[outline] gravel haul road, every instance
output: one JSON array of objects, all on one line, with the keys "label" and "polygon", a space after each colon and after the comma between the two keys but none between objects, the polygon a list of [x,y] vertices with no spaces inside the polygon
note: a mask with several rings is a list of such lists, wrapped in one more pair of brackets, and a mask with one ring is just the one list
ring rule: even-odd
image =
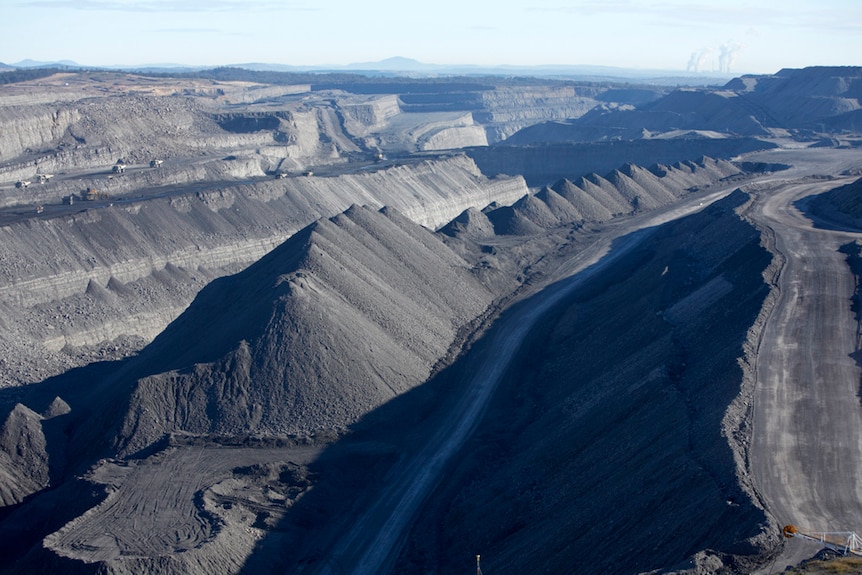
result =
[{"label": "gravel haul road", "polygon": [[[764,178],[745,187],[754,192],[755,202],[747,214],[766,230],[772,248],[783,263],[775,303],[758,348],[752,445],[750,453],[751,470],[765,504],[779,524],[791,523],[816,531],[842,531],[862,528],[862,484],[858,483],[862,454],[862,409],[859,398],[860,370],[851,356],[856,349],[857,324],[850,306],[855,280],[838,246],[862,238],[862,234],[818,229],[792,205],[801,198],[829,190],[856,179],[811,180],[804,177],[824,169],[840,174],[839,166],[824,167],[821,157],[800,155],[802,165],[778,178]],[[609,243],[595,244],[592,252],[560,266],[561,273],[570,277],[535,297],[495,327],[492,348],[498,352],[485,359],[450,422],[416,456],[405,459],[391,475],[377,500],[335,545],[320,573],[360,575],[389,572],[411,519],[440,479],[442,472],[472,431],[506,366],[494,358],[509,357],[528,333],[533,322],[565,293],[644,239],[643,234],[632,231],[682,216],[724,195],[729,189],[693,204],[653,214],[652,219],[616,232],[615,237],[625,239],[608,252]],[[788,542],[772,569],[794,564],[817,553],[817,548],[796,540]]]},{"label": "gravel haul road", "polygon": [[[857,178],[824,182],[787,184],[759,197],[751,216],[774,233],[774,248],[783,260],[775,307],[766,325],[757,356],[754,427],[751,455],[751,468],[768,508],[780,525],[792,524],[809,531],[857,531],[862,529],[862,409],[860,405],[860,370],[851,354],[857,351],[857,323],[850,305],[856,283],[844,255],[838,251],[841,245],[862,238],[862,234],[818,228],[793,205],[799,200],[834,188]],[[790,539],[775,567],[782,568],[814,555],[819,546]]]},{"label": "gravel haul road", "polygon": [[509,362],[538,319],[574,289],[588,281],[595,274],[611,266],[651,234],[659,224],[687,215],[730,193],[736,186],[728,186],[708,194],[634,218],[612,229],[576,256],[560,264],[555,275],[558,281],[516,306],[495,324],[484,356],[476,358],[475,374],[467,384],[461,400],[437,433],[416,454],[401,461],[390,473],[377,498],[327,553],[328,560],[316,571],[322,575],[377,575],[390,572],[404,537],[416,513],[427,497],[442,479],[444,471],[474,430],[505,371]]}]

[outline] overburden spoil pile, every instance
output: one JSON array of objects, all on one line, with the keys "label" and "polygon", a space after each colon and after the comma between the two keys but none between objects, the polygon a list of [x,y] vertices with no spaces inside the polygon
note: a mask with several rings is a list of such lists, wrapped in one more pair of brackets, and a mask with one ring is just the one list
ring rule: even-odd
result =
[{"label": "overburden spoil pile", "polygon": [[[2,487],[17,500],[36,494],[35,501],[50,501],[52,492],[38,493],[49,482],[60,493],[81,488],[65,477],[102,457],[137,457],[154,466],[179,449],[169,461],[190,473],[196,459],[175,437],[201,438],[260,437],[320,437],[343,432],[361,420],[372,430],[380,407],[396,397],[404,397],[455,358],[466,337],[524,282],[523,267],[546,256],[548,246],[568,242],[582,225],[664,204],[739,170],[729,163],[703,158],[697,162],[643,169],[629,164],[603,178],[589,177],[593,193],[567,180],[508,206],[467,210],[436,234],[393,210],[354,206],[342,214],[310,225],[240,273],[212,281],[171,325],[135,357],[87,376],[87,386],[65,386],[62,381],[34,386],[8,420],[18,431],[7,444],[22,440],[42,417],[33,410],[62,388],[62,440],[52,435],[44,451],[56,459],[28,458],[33,477],[56,478],[24,486],[9,477]],[[589,299],[590,315],[568,324],[598,331],[568,336],[596,349],[580,357],[581,367],[566,366],[552,354],[572,347],[555,336],[563,327],[549,328],[547,345],[534,353],[552,372],[540,376],[519,370],[525,379],[558,407],[575,404],[575,396],[595,394],[604,401],[613,395],[614,379],[649,373],[642,390],[671,389],[688,376],[688,341],[696,342],[709,312],[736,293],[739,271],[730,265],[737,243],[720,250],[714,239],[722,229],[746,245],[757,241],[751,228],[732,229],[736,215],[727,206],[714,208],[684,230],[701,227],[710,233],[696,240],[681,240],[683,231],[656,232],[665,243],[637,254],[632,265],[653,256],[674,273],[649,268],[638,273],[644,286],[655,280],[665,285],[659,303],[646,296],[643,313],[630,314],[622,291],[611,301]],[[72,521],[61,531],[37,511],[16,538],[33,547],[21,568],[51,565],[74,570],[94,560],[118,572],[156,571],[165,546],[146,551],[118,548],[96,536],[93,526],[112,521],[113,505],[105,501],[78,522],[73,508],[59,514]],[[501,468],[499,477],[474,478],[468,468],[452,486],[470,492],[482,481],[491,481],[495,490],[527,467],[544,465],[554,437],[568,444],[570,433],[604,441],[590,430],[609,406],[593,412],[590,402],[575,419],[541,407],[543,400],[521,389],[514,396],[530,395],[529,409],[498,413],[487,421],[510,421],[506,433],[523,433],[528,445],[509,472],[496,451],[478,450]],[[197,508],[181,485],[170,493],[187,512],[166,522],[147,516],[153,530],[168,529],[158,541],[170,541],[179,533],[198,533],[197,551],[170,554],[171,571],[194,573],[224,552],[240,561],[252,551],[252,541],[239,535],[250,526],[226,508],[214,516]],[[732,496],[750,511],[745,494],[731,487],[735,471],[715,413],[696,422],[707,448],[717,451],[705,478],[697,474],[686,446],[670,441],[668,458],[680,457],[685,482],[703,480],[703,497]],[[150,497],[130,492],[150,467],[116,468],[105,462],[86,480],[123,504],[144,510]],[[533,521],[570,538],[567,522],[517,515],[494,519],[500,529],[518,530],[506,521]],[[463,533],[463,544],[536,546],[483,529],[480,542]],[[743,552],[749,526],[761,520],[753,510],[737,533],[727,538],[727,552]],[[686,417],[686,399],[668,404],[682,417],[656,424],[656,433],[668,433]],[[322,472],[314,485],[337,500],[363,481],[335,489]],[[579,391],[562,372],[584,368],[596,382]],[[564,468],[542,489],[558,489],[584,471]],[[739,349],[743,318],[731,333],[722,370]],[[302,502],[282,518],[287,526],[306,521]],[[371,461],[394,461],[391,448],[374,447]],[[629,434],[642,418],[629,421],[620,413],[618,433]],[[469,512],[488,513],[481,497],[470,496]],[[285,537],[294,530],[275,520],[264,523]],[[584,208],[588,197],[605,211],[592,214]],[[739,381],[731,375],[718,393],[730,392]],[[212,479],[220,482],[231,470],[223,464]],[[38,551],[38,541],[52,533],[49,548]],[[330,501],[313,516],[335,512]],[[29,412],[30,427],[14,424]],[[605,479],[612,485],[617,473],[607,468]],[[647,337],[652,354],[638,350]],[[650,505],[658,492],[648,493],[643,505]],[[622,449],[617,467],[632,453]],[[667,557],[687,557],[679,547]],[[453,534],[468,526],[455,520]],[[621,347],[612,346],[617,328]],[[74,551],[86,541],[87,553]],[[745,302],[761,293],[754,289]]]},{"label": "overburden spoil pile", "polygon": [[535,572],[636,573],[677,565],[676,569],[700,568],[700,572],[752,572],[761,552],[775,542],[762,535],[769,524],[743,470],[737,466],[745,447],[731,439],[746,427],[745,408],[736,403],[751,377],[744,364],[745,346],[769,289],[763,274],[772,264],[772,255],[760,245],[760,233],[739,215],[749,198],[738,191],[700,213],[655,229],[634,251],[595,278],[548,314],[508,373],[508,379],[475,438],[414,529],[398,570],[405,572],[457,572],[469,557],[480,551],[486,571],[521,573]]},{"label": "overburden spoil pile", "polygon": [[308,434],[328,429],[341,429],[389,399],[425,381],[439,358],[445,355],[460,329],[484,311],[495,295],[472,275],[467,264],[430,232],[390,210],[380,212],[356,206],[331,220],[322,220],[300,232],[239,275],[214,282],[202,291],[182,317],[172,324],[133,363],[133,372],[153,372],[136,383],[118,440],[122,453],[133,453],[172,431],[227,435],[250,432],[271,435]]}]

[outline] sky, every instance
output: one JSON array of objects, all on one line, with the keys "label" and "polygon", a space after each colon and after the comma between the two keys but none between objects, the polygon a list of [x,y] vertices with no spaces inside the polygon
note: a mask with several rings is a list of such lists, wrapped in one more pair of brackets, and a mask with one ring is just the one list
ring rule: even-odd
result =
[{"label": "sky", "polygon": [[401,57],[439,65],[592,65],[651,70],[742,73],[774,73],[780,69],[820,65],[862,65],[862,0],[662,0],[439,0],[414,2],[387,0],[0,0],[0,17],[5,23],[0,42],[0,62],[14,64],[27,59],[42,61],[70,60],[84,66],[135,66],[161,64],[208,66],[265,63],[305,66],[342,65]]}]

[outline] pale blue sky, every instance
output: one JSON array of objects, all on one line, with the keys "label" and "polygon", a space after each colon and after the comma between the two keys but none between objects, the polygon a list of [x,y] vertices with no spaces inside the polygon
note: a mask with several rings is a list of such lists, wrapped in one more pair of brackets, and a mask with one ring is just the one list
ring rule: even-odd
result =
[{"label": "pale blue sky", "polygon": [[28,58],[41,61],[72,60],[82,65],[102,66],[171,63],[209,66],[256,62],[298,65],[340,65],[402,56],[433,64],[524,65],[602,65],[647,69],[715,71],[726,69],[733,73],[772,73],[781,68],[820,65],[862,65],[862,0],[725,0],[721,1],[585,0],[436,0],[422,3],[390,0],[294,0],[0,0],[4,32],[0,38],[0,62],[14,63]]}]

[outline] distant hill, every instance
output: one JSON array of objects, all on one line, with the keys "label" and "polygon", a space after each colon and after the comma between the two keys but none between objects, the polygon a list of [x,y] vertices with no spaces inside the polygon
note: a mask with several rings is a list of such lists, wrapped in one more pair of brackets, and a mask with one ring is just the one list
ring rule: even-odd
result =
[{"label": "distant hill", "polygon": [[70,60],[48,61],[38,61],[30,59],[26,59],[11,65],[16,68],[34,68],[67,67],[82,67],[78,63]]},{"label": "distant hill", "polygon": [[565,122],[549,122],[528,127],[510,137],[506,143],[519,144],[554,141],[579,142],[607,139],[631,139],[663,137],[719,137],[723,135],[763,137],[789,130],[803,130],[823,132],[858,131],[862,126],[862,67],[813,67],[801,69],[785,69],[773,75],[745,76],[733,79],[721,88],[678,89],[660,99],[637,106],[599,106],[578,119]]},{"label": "distant hill", "polygon": [[41,61],[25,59],[10,66],[16,68],[39,68],[52,67],[139,71],[154,73],[186,73],[221,67],[235,68],[261,72],[315,73],[326,72],[345,72],[376,76],[400,76],[416,78],[446,76],[519,76],[605,82],[635,82],[665,86],[719,86],[734,78],[731,74],[712,73],[708,74],[656,69],[635,69],[589,65],[481,65],[465,64],[459,65],[426,63],[410,58],[397,56],[378,61],[338,64],[296,65],[260,62],[228,63],[217,66],[203,66],[174,63],[138,64],[120,64],[103,66],[83,65],[71,60]]}]

